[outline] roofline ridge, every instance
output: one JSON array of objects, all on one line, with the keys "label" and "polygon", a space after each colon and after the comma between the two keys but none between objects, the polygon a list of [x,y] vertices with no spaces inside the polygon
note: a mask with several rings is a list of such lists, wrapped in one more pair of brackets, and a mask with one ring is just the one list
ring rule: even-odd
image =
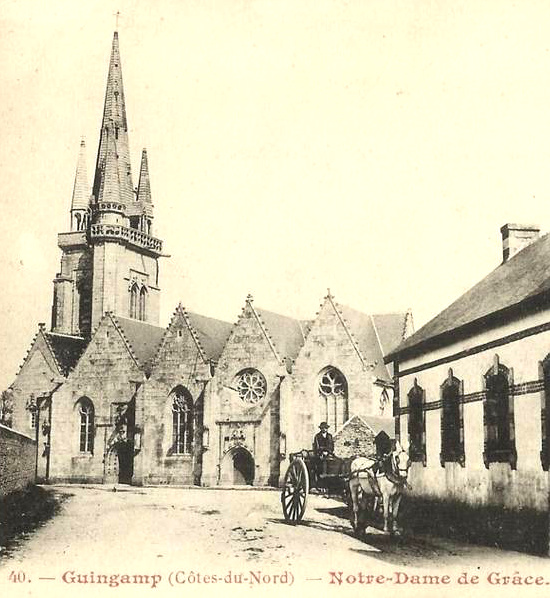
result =
[{"label": "roofline ridge", "polygon": [[178,313],[179,308],[181,308],[181,302],[179,302],[173,312],[169,322],[165,329],[161,339],[158,345],[158,348],[156,353],[152,359],[150,363],[151,369],[151,373],[156,365],[158,364],[158,360],[161,350],[164,345],[169,331],[173,324]]},{"label": "roofline ridge", "polygon": [[279,354],[271,337],[269,334],[267,326],[263,321],[252,304],[252,302],[247,300],[247,304],[249,305],[253,312],[272,350],[275,355],[276,359],[278,360],[280,365],[284,365],[284,360]]},{"label": "roofline ridge", "polygon": [[63,377],[67,377],[63,370],[56,356],[52,346],[48,338],[46,333],[45,328],[39,325],[39,333],[41,333],[54,361],[55,364],[59,372]]},{"label": "roofline ridge", "polygon": [[105,314],[110,318],[121,337],[126,345],[129,352],[131,356],[140,370],[144,367],[144,364],[141,364],[136,354],[135,353],[130,341],[129,341],[124,333],[122,328],[119,323],[116,316],[113,311],[109,311]]},{"label": "roofline ridge", "polygon": [[194,341],[197,346],[198,351],[204,363],[208,362],[204,349],[201,344],[196,331],[192,323],[188,313],[186,309],[182,306],[182,314]]},{"label": "roofline ridge", "polygon": [[356,351],[365,371],[371,364],[367,364],[366,360],[361,351],[344,318],[343,315],[339,309],[340,306],[334,301],[332,296],[328,294],[327,298],[332,306],[334,310],[341,322],[353,346]]},{"label": "roofline ridge", "polygon": [[380,348],[382,357],[382,364],[389,378],[392,378],[386,364],[384,361],[385,349],[381,340],[373,315],[369,313],[369,317],[372,325],[375,332],[376,338]]}]

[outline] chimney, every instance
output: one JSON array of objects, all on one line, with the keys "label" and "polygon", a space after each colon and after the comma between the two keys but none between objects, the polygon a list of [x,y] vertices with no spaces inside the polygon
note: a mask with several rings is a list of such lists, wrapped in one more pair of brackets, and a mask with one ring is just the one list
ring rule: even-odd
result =
[{"label": "chimney", "polygon": [[503,263],[507,261],[516,254],[534,241],[539,238],[540,228],[532,225],[524,225],[508,223],[501,227],[500,231],[502,236]]}]

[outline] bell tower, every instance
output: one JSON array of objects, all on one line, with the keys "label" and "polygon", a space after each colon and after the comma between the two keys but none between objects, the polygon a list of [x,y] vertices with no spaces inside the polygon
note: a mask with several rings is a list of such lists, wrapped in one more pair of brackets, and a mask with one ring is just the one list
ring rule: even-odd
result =
[{"label": "bell tower", "polygon": [[58,234],[58,245],[62,251],[61,270],[54,280],[54,298],[52,312],[52,331],[60,333],[89,337],[106,311],[111,311],[120,316],[158,324],[160,302],[159,269],[158,261],[162,254],[162,241],[153,236],[153,207],[146,149],[142,153],[138,189],[133,187],[127,124],[118,35],[115,31],[112,44],[98,150],[91,195],[88,186],[84,141],[81,145],[71,205],[71,232]]}]

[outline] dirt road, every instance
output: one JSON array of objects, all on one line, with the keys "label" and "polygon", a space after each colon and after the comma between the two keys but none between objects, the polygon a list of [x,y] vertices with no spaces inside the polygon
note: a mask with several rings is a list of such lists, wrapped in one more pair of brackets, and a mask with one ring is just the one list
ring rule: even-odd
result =
[{"label": "dirt road", "polygon": [[[421,595],[443,595],[459,588],[458,578],[462,572],[479,577],[479,583],[462,587],[481,597],[498,588],[502,595],[519,591],[510,584],[490,583],[486,578],[492,571],[502,575],[543,576],[543,582],[522,585],[521,595],[547,595],[550,578],[550,564],[548,559],[425,537],[390,538],[378,532],[371,533],[362,541],[353,537],[345,509],[339,501],[311,495],[304,522],[297,526],[286,525],[282,517],[278,493],[274,491],[117,487],[117,491],[103,486],[90,487],[56,486],[55,493],[66,498],[59,515],[13,546],[0,560],[0,593],[7,596],[30,595],[74,596],[83,593],[114,592],[119,596],[154,591],[158,594],[229,595],[261,589],[262,595],[300,592],[368,592],[369,596],[399,594],[422,590]],[[418,586],[412,581],[426,573],[435,577],[426,579],[420,577]],[[447,574],[451,577],[447,584],[439,578]],[[122,581],[121,575],[129,575],[129,582]],[[112,584],[110,576],[119,576]]]}]

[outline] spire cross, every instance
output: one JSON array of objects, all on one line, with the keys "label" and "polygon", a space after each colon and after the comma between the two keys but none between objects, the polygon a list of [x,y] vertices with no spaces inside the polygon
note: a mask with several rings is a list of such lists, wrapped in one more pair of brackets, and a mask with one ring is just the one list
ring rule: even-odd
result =
[{"label": "spire cross", "polygon": [[115,17],[115,31],[118,31],[119,19],[121,15],[120,11],[115,12],[117,13],[113,13]]}]

